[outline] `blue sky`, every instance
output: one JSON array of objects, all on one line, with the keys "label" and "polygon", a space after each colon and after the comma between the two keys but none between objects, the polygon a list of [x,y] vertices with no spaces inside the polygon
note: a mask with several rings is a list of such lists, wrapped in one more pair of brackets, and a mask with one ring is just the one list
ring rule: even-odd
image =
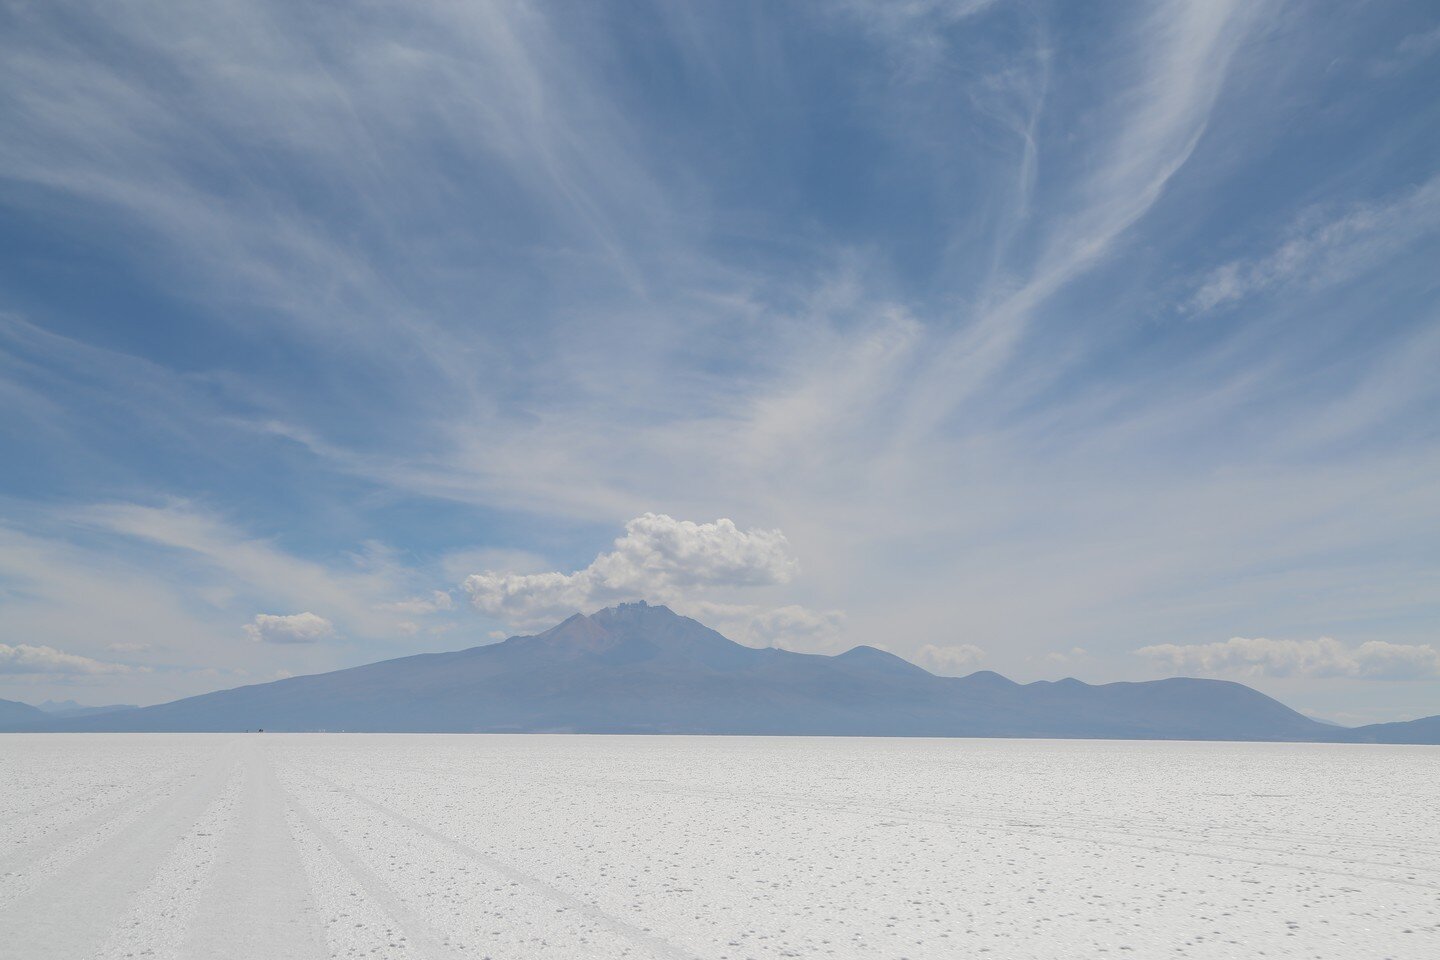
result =
[{"label": "blue sky", "polygon": [[947,673],[990,667],[1023,680],[1073,675],[1094,682],[1181,673],[1241,679],[1317,715],[1352,722],[1440,713],[1440,14],[1431,3],[1167,2],[1092,6],[1015,2],[289,4],[10,3],[0,23],[0,697],[144,702],[387,657],[471,645],[634,596],[672,604],[745,642],[827,653],[870,642]]}]

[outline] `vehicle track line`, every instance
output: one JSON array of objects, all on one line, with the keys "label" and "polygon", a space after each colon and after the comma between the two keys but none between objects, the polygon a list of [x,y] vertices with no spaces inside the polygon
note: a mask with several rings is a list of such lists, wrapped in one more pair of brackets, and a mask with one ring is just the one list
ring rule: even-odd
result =
[{"label": "vehicle track line", "polygon": [[[1010,835],[1042,837],[1184,857],[1199,857],[1216,861],[1267,867],[1299,872],[1335,876],[1351,880],[1393,884],[1440,892],[1440,886],[1415,880],[1360,874],[1314,866],[1268,860],[1259,860],[1193,850],[1183,850],[1081,835],[1056,833],[1041,829],[990,824],[958,824],[952,820],[918,817],[900,814],[886,814],[887,819],[913,823],[945,826],[955,829],[965,826],[978,832],[996,832]],[[856,809],[847,812],[864,817],[876,816],[873,810]],[[1411,868],[1393,866],[1389,869],[1406,870]],[[836,811],[845,811],[844,807],[832,806]]]},{"label": "vehicle track line", "polygon": [[[1135,826],[1167,832],[1171,822],[1152,818],[1120,818],[1070,814],[1060,817],[1039,810],[988,805],[925,805],[902,808],[909,814],[936,817],[1003,818],[1045,822],[1050,825],[1129,834]],[[1276,829],[1260,834],[1238,830],[1222,825],[1207,825],[1207,830],[1221,836],[1237,848],[1264,851],[1272,848],[1249,847],[1236,841],[1263,839],[1316,845],[1353,846],[1368,850],[1393,850],[1426,856],[1440,857],[1440,849],[1383,841],[1375,841],[1349,835]],[[836,806],[832,801],[816,801],[786,793],[739,793],[695,787],[669,787],[630,783],[598,778],[595,782],[618,788],[653,794],[705,797],[732,802],[739,800],[753,800],[809,806]],[[887,814],[896,808],[882,803],[847,804],[847,809],[863,807]],[[1376,865],[1393,866],[1379,861],[1366,861]],[[1440,870],[1439,866],[1416,869]]]},{"label": "vehicle track line", "polygon": [[406,905],[383,878],[358,858],[347,843],[323,825],[290,793],[290,810],[303,829],[312,834],[364,891],[405,933],[407,941],[429,960],[464,960],[472,956],[451,944],[449,940],[437,932],[423,916]]},{"label": "vehicle track line", "polygon": [[194,775],[193,771],[188,769],[181,773],[156,778],[139,789],[131,791],[89,813],[67,821],[63,821],[37,836],[30,839],[15,841],[0,847],[0,865],[9,862],[35,861],[114,822],[132,819],[142,811],[165,800],[167,789]]},{"label": "vehicle track line", "polygon": [[0,859],[0,905],[19,898],[48,877],[92,856],[95,851],[123,836],[132,825],[172,798],[185,781],[196,778],[199,774],[187,771],[162,778],[148,789],[134,792],[84,817],[74,820],[32,839],[16,843],[5,850]]},{"label": "vehicle track line", "polygon": [[184,940],[183,957],[211,960],[307,960],[329,956],[322,925],[285,813],[286,796],[276,780],[269,752],[269,742],[257,737],[244,740],[239,746],[243,776],[236,807],[208,884],[196,908],[194,920]]},{"label": "vehicle track line", "polygon": [[[1207,840],[1197,836],[1192,838],[1179,831],[1153,832],[1129,829],[1114,821],[1047,816],[1027,816],[1023,811],[1006,813],[1000,807],[952,808],[954,815],[948,815],[946,808],[899,809],[881,804],[853,804],[821,800],[805,802],[783,794],[737,794],[691,789],[676,790],[638,788],[643,792],[667,795],[692,796],[736,802],[758,802],[807,810],[822,808],[855,815],[930,824],[965,825],[975,829],[986,829],[1142,849],[1152,848],[1107,838],[1083,835],[1088,832],[1143,838],[1170,844],[1208,844],[1215,847],[1255,854],[1276,854],[1401,872],[1440,873],[1440,867],[1343,856],[1333,853],[1298,851],[1236,842],[1235,834],[1222,834],[1224,839]],[[1277,866],[1281,864],[1193,851],[1167,850],[1166,852]],[[1016,819],[1041,821],[1041,826],[1025,828],[989,820]],[[1319,872],[1370,880],[1382,878],[1348,874],[1340,871],[1315,868]],[[1385,881],[1436,889],[1440,887],[1416,881],[1385,879]],[[1298,864],[1288,864],[1289,869],[1312,869]],[[1090,825],[1096,822],[1107,823],[1103,826]]]},{"label": "vehicle track line", "polygon": [[318,774],[309,775],[349,798],[398,822],[465,857],[520,884],[554,902],[585,916],[599,925],[669,960],[701,960],[697,955],[653,933],[526,873],[427,826],[391,808],[342,786]]},{"label": "vehicle track line", "polygon": [[182,834],[174,847],[157,866],[149,883],[128,901],[125,915],[113,926],[104,945],[90,955],[90,960],[117,960],[121,958],[144,957],[154,960],[179,960],[197,955],[181,951],[182,938],[193,926],[199,900],[217,866],[223,837],[233,830],[234,801],[240,772],[238,768],[195,822],[193,829]]},{"label": "vehicle track line", "polygon": [[[24,810],[11,812],[0,818],[0,827],[28,820],[45,811],[64,805],[85,805],[107,791],[115,789],[117,785],[113,783],[107,783],[80,794],[62,797],[37,804]],[[115,800],[108,802],[107,806],[122,803],[144,794],[169,778],[162,776],[155,776],[129,790]]]},{"label": "vehicle track line", "polygon": [[193,777],[183,774],[175,779],[190,780],[176,792],[145,808],[152,815],[122,818],[124,828],[60,866],[49,868],[0,912],[0,942],[17,958],[81,958],[104,945],[116,925],[123,920],[134,899],[156,879],[157,871],[202,816],[227,783],[236,763],[232,749],[223,749],[210,757]]}]

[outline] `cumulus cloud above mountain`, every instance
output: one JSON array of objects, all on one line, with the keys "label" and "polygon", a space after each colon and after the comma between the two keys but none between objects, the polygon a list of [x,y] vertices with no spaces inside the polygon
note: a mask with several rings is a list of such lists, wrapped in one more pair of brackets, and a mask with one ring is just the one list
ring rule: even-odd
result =
[{"label": "cumulus cloud above mountain", "polygon": [[1140,648],[1136,653],[1151,660],[1166,671],[1251,676],[1322,678],[1352,678],[1390,680],[1432,679],[1440,676],[1440,651],[1428,644],[1409,645],[1370,640],[1352,648],[1328,636],[1313,640],[1279,640],[1235,637],[1223,642],[1189,645],[1163,644]]},{"label": "cumulus cloud above mountain", "polygon": [[699,523],[662,514],[647,513],[628,522],[612,551],[602,554],[580,571],[524,573],[489,570],[466,577],[462,585],[475,608],[522,630],[549,626],[562,617],[621,600],[646,599],[671,604],[680,610],[708,617],[749,642],[767,642],[814,636],[834,631],[842,615],[837,612],[818,612],[794,604],[772,609],[707,599],[707,595],[790,583],[800,567],[782,530],[742,529],[728,518]]},{"label": "cumulus cloud above mountain", "polygon": [[750,635],[783,647],[824,641],[837,632],[846,618],[842,611],[820,611],[793,604],[778,608],[753,612],[749,621]]},{"label": "cumulus cloud above mountain", "polygon": [[679,598],[667,601],[675,610],[698,619],[733,640],[752,646],[772,646],[790,650],[812,652],[832,645],[845,623],[846,614],[839,610],[815,610],[795,603],[773,608],[755,604],[741,604]]},{"label": "cumulus cloud above mountain", "polygon": [[986,652],[981,648],[972,644],[944,645],[926,644],[919,649],[915,659],[918,664],[940,675],[961,675],[973,672],[986,657]]},{"label": "cumulus cloud above mountain", "polygon": [[245,632],[255,641],[280,644],[303,644],[316,642],[334,635],[333,623],[309,611],[291,615],[258,614],[251,623],[244,626]]}]

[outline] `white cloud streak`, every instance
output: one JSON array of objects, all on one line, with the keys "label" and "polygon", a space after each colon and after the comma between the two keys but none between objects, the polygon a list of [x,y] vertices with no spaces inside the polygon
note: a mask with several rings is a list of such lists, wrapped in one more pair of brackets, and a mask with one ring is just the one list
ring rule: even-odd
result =
[{"label": "white cloud streak", "polygon": [[1291,237],[1274,250],[1258,258],[1230,261],[1208,273],[1183,307],[1186,311],[1201,312],[1236,303],[1247,298],[1298,284],[1310,291],[1338,285],[1382,261],[1414,240],[1440,230],[1440,175],[1392,199],[1353,206],[1342,214],[1321,220],[1313,210],[1291,228]]},{"label": "white cloud streak", "polygon": [[399,601],[395,601],[378,605],[380,609],[406,615],[422,615],[451,610],[454,608],[454,600],[450,593],[445,591],[435,590],[427,597],[414,597]]},{"label": "white cloud streak", "polygon": [[1235,637],[1223,642],[1188,645],[1164,644],[1143,647],[1135,652],[1165,671],[1260,677],[1345,678],[1384,680],[1420,680],[1440,678],[1440,649],[1428,644],[1410,645],[1370,640],[1352,648],[1328,636],[1313,640],[1279,640]]},{"label": "white cloud streak", "polygon": [[84,675],[124,674],[133,672],[136,668],[121,664],[102,661],[88,657],[67,653],[48,646],[23,644],[11,645],[0,643],[0,674]]}]

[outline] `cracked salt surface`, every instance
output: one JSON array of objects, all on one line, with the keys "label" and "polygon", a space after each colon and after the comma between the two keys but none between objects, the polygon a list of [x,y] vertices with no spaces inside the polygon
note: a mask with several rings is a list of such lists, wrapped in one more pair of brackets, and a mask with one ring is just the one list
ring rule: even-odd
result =
[{"label": "cracked salt surface", "polygon": [[948,958],[1426,958],[1440,955],[1440,750],[1431,747],[1190,743],[499,736],[266,735],[13,735],[0,738],[0,942],[5,956],[32,958],[628,958],[758,960],[783,957]]}]

